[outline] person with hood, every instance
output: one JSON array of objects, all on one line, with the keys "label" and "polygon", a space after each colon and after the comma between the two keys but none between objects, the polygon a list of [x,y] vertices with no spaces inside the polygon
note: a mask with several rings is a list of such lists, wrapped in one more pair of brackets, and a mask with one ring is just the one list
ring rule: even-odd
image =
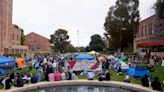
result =
[{"label": "person with hood", "polygon": [[142,86],[146,87],[149,87],[149,82],[148,77],[149,76],[145,75],[141,78]]}]

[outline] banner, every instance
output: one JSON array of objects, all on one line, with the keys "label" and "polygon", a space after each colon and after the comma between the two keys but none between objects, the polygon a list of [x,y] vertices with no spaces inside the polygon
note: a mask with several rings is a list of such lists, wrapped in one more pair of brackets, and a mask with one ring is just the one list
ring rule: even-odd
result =
[{"label": "banner", "polygon": [[88,70],[102,70],[102,63],[95,60],[76,60],[78,61],[73,60],[69,60],[65,62],[65,64],[66,66],[64,67],[70,66],[71,69],[75,71]]}]

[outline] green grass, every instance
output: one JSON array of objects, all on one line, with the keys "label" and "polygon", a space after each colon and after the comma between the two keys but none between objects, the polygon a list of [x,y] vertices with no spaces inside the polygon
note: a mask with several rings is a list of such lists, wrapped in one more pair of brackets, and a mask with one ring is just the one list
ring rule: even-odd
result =
[{"label": "green grass", "polygon": [[[154,77],[158,76],[161,82],[161,84],[164,79],[164,67],[158,66],[155,67],[155,72],[151,72],[152,77]],[[117,73],[112,69],[110,69],[110,74],[112,82],[113,81],[121,81],[122,82],[124,77],[125,77],[126,74],[121,75],[117,75]],[[25,68],[21,70],[15,70],[16,74],[17,72],[19,73],[32,72],[30,73],[34,74],[36,73],[36,69],[32,69],[30,72],[28,68]],[[135,79],[131,78],[131,83],[137,84],[141,84],[141,83],[140,79]],[[82,76],[78,75],[78,78],[81,79],[87,79],[87,77],[86,76]],[[0,89],[4,88],[3,87],[2,83],[0,83]],[[93,79],[97,80],[99,78],[97,76]]]},{"label": "green grass", "polygon": [[155,67],[155,72],[153,72],[151,73],[152,77],[157,77],[155,76],[159,77],[159,78],[162,84],[162,81],[164,81],[164,67],[158,66]]}]

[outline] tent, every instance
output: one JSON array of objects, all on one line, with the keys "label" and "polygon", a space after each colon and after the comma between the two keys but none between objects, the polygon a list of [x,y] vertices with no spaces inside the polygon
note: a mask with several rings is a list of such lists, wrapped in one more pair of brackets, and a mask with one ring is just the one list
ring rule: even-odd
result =
[{"label": "tent", "polygon": [[112,55],[108,55],[110,56],[107,56],[108,59],[116,61],[115,60],[117,59]]},{"label": "tent", "polygon": [[107,59],[103,56],[99,56],[101,57],[98,57],[98,60],[103,62],[104,61]]},{"label": "tent", "polygon": [[127,62],[128,60],[127,56],[123,56],[119,59],[122,61]]},{"label": "tent", "polygon": [[130,68],[129,69],[127,72],[128,75],[135,77],[141,77],[145,75],[149,76],[150,78],[150,74],[148,70],[144,69]]},{"label": "tent", "polygon": [[5,70],[4,70],[0,68],[0,75],[1,75],[5,74]]},{"label": "tent", "polygon": [[74,59],[79,60],[91,60],[95,59],[95,57],[87,54],[79,54],[79,55],[74,58]]},{"label": "tent", "polygon": [[90,55],[98,55],[101,54],[95,51],[91,51],[87,53]]},{"label": "tent", "polygon": [[17,58],[16,61],[19,68],[21,68],[25,67],[26,63],[24,59],[22,58]]},{"label": "tent", "polygon": [[15,59],[9,58],[4,56],[0,56],[0,64],[10,63],[11,62],[15,62]]},{"label": "tent", "polygon": [[117,71],[119,68],[120,67],[121,67],[121,71],[124,72],[128,71],[129,67],[125,62],[119,62],[115,63],[116,64],[112,67]]},{"label": "tent", "polygon": [[164,66],[164,60],[162,60],[162,62],[161,66]]}]

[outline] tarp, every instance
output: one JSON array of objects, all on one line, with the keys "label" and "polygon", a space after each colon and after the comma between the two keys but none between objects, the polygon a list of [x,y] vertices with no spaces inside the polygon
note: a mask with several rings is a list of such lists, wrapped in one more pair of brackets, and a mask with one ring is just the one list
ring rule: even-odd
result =
[{"label": "tarp", "polygon": [[16,62],[17,62],[18,67],[21,68],[25,67],[26,62],[25,61],[23,58],[17,58]]},{"label": "tarp", "polygon": [[15,59],[9,58],[4,56],[0,56],[0,64],[3,64],[11,62],[15,62]]},{"label": "tarp", "polygon": [[149,78],[150,76],[150,72],[148,70],[144,69],[139,69],[133,68],[129,68],[129,70],[127,72],[128,75],[135,77],[144,77],[142,76],[147,75]]},{"label": "tarp", "polygon": [[127,62],[128,60],[127,56],[123,56],[119,59],[122,61]]},{"label": "tarp", "polygon": [[115,62],[114,69],[116,70],[120,69],[118,68],[121,67],[121,71],[124,72],[128,71],[129,67],[125,62],[117,62],[116,64]]},{"label": "tarp", "polygon": [[77,56],[73,59],[80,60],[91,60],[95,59],[95,57],[87,54],[81,54]]},{"label": "tarp", "polygon": [[5,74],[5,70],[4,70],[0,68],[0,75],[1,75]]},{"label": "tarp", "polygon": [[90,55],[98,55],[101,54],[95,51],[91,51],[87,53]]}]

